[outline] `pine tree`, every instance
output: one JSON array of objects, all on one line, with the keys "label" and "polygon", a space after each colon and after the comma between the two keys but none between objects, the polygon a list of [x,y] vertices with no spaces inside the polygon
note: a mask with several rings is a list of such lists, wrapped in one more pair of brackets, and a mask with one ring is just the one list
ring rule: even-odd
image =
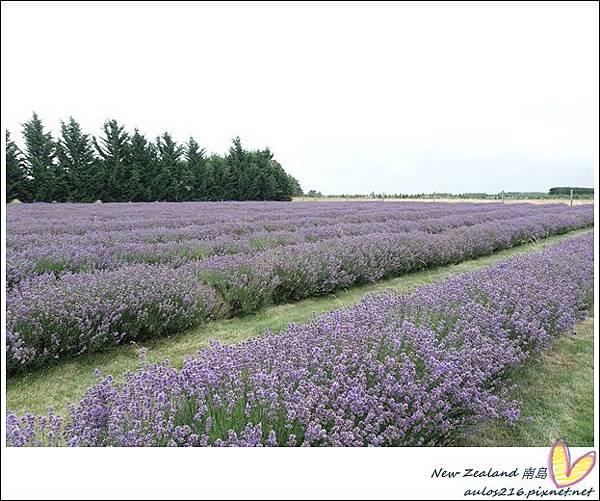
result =
[{"label": "pine tree", "polygon": [[119,125],[116,120],[112,119],[105,122],[103,126],[104,137],[100,138],[100,143],[94,137],[94,143],[97,151],[101,158],[103,183],[104,187],[102,200],[113,201],[127,201],[127,184],[128,180],[127,163],[129,151],[129,135],[125,132],[124,127]]},{"label": "pine tree", "polygon": [[303,191],[299,182],[296,178],[288,174],[287,173],[288,180],[290,184],[291,187],[292,197],[300,197],[304,195]]},{"label": "pine tree", "polygon": [[53,181],[52,189],[50,199],[57,202],[65,202],[69,201],[70,187],[68,175],[59,164],[55,163],[50,167],[51,174],[50,177]]},{"label": "pine tree", "polygon": [[31,199],[34,201],[53,201],[57,187],[57,182],[54,161],[56,150],[54,142],[50,133],[44,132],[44,125],[35,112],[30,121],[23,123],[23,135],[25,144],[24,163],[27,175],[30,180],[30,187]]},{"label": "pine tree", "polygon": [[15,143],[10,139],[10,132],[6,129],[6,200],[9,202],[16,199],[22,202],[27,202],[29,198],[26,174],[22,164],[21,153]]},{"label": "pine tree", "polygon": [[192,193],[190,199],[197,200],[207,200],[207,180],[205,150],[201,147],[191,136],[186,146],[185,153],[187,168],[187,172],[192,188]]},{"label": "pine tree", "polygon": [[245,187],[245,200],[265,200],[267,164],[260,151],[247,152],[247,165],[244,174],[248,177],[242,182]]},{"label": "pine tree", "polygon": [[179,201],[182,193],[182,163],[181,159],[182,153],[182,148],[175,143],[169,133],[165,132],[163,135],[157,138],[157,146],[159,154],[158,165],[158,171],[155,184],[157,200],[164,201]]},{"label": "pine tree", "polygon": [[203,154],[203,150],[200,150],[198,145],[194,139],[190,137],[187,144],[184,145],[181,149],[181,153],[184,158],[179,161],[178,170],[179,184],[176,196],[178,201],[188,201],[196,199],[195,190],[196,174],[195,170],[198,155]]},{"label": "pine tree", "polygon": [[241,144],[241,140],[238,135],[232,141],[232,145],[229,150],[228,154],[225,159],[225,165],[226,169],[223,172],[223,195],[226,200],[242,200],[247,186],[248,179],[243,175],[247,162],[247,154]]},{"label": "pine tree", "polygon": [[272,155],[268,149],[264,152],[269,159],[268,162],[268,168],[270,180],[269,196],[268,197],[269,200],[285,201],[291,201],[293,190],[292,186],[289,180],[288,174],[284,171],[280,164],[272,158]]},{"label": "pine tree", "polygon": [[64,174],[67,180],[68,200],[79,202],[91,202],[100,198],[102,188],[99,167],[89,135],[83,133],[79,124],[72,117],[66,122],[61,122],[61,136],[57,145],[57,155],[59,168]]},{"label": "pine tree", "polygon": [[272,156],[269,150],[260,150],[252,152],[253,162],[257,167],[257,178],[256,182],[257,200],[270,200],[274,199],[277,188],[276,180],[274,174],[271,164]]},{"label": "pine tree", "polygon": [[243,200],[261,200],[260,191],[260,181],[261,169],[260,165],[255,162],[254,155],[249,154],[247,164],[242,174],[243,178],[240,183],[245,188]]},{"label": "pine tree", "polygon": [[156,149],[136,128],[131,140],[128,162],[128,170],[130,174],[127,189],[129,199],[133,201],[150,201],[154,200],[153,184],[157,173],[157,160]]},{"label": "pine tree", "polygon": [[207,160],[206,169],[206,181],[205,183],[207,196],[207,200],[214,201],[218,201],[226,199],[226,194],[224,189],[226,172],[227,167],[226,167],[224,158],[218,155],[214,154]]},{"label": "pine tree", "polygon": [[277,161],[273,160],[278,188],[278,196],[275,200],[284,201],[291,201],[293,194],[293,188],[288,175]]}]

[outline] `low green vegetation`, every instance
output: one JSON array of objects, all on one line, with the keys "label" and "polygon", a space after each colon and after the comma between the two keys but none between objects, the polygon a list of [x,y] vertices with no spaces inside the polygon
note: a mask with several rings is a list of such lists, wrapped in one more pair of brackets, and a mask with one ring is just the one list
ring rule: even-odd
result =
[{"label": "low green vegetation", "polygon": [[572,334],[556,339],[550,348],[537,355],[525,365],[519,368],[511,378],[517,386],[512,396],[522,402],[522,414],[524,418],[511,427],[502,422],[489,422],[483,424],[471,434],[465,437],[463,445],[470,446],[540,446],[549,445],[558,438],[564,438],[570,446],[594,446],[594,371],[593,364],[594,342],[594,318],[590,317],[578,325]]},{"label": "low green vegetation", "polygon": [[[523,415],[534,418],[510,429],[495,423],[490,423],[465,439],[465,445],[540,445],[548,443],[559,433],[573,445],[588,444],[593,433],[593,319],[582,323],[577,336],[557,340],[551,350],[539,356],[529,365],[514,375],[520,388],[517,398],[523,400]],[[587,229],[560,235],[455,265],[430,269],[375,283],[352,288],[324,297],[307,299],[299,302],[274,306],[245,317],[212,322],[187,332],[146,342],[143,347],[148,349],[147,361],[153,363],[169,359],[177,366],[181,365],[183,358],[209,346],[211,339],[227,344],[240,342],[252,337],[261,335],[267,330],[279,333],[292,323],[308,322],[314,315],[355,304],[367,293],[378,292],[390,287],[402,292],[460,273],[476,270],[516,254],[538,250],[547,245],[591,231]],[[21,415],[24,411],[43,413],[50,406],[63,413],[68,403],[81,399],[86,388],[95,383],[94,369],[99,368],[103,374],[112,374],[118,381],[122,372],[135,370],[141,362],[138,353],[141,346],[131,345],[121,347],[109,352],[92,354],[57,364],[27,375],[13,377],[7,383],[7,408]]]}]

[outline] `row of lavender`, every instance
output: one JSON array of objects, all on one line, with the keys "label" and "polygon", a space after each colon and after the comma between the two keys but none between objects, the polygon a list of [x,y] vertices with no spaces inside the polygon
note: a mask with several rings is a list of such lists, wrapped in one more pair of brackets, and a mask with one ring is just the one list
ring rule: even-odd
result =
[{"label": "row of lavender", "polygon": [[[317,204],[309,214],[302,206],[295,212],[287,210],[272,219],[270,204],[263,204],[253,211],[224,203],[222,213],[216,213],[209,204],[207,214],[201,214],[207,205],[198,203],[194,214],[187,205],[179,204],[184,215],[161,203],[153,216],[139,214],[139,205],[144,205],[148,213],[148,204],[133,204],[132,208],[120,206],[121,219],[115,219],[113,209],[93,215],[88,206],[81,206],[84,214],[77,214],[70,205],[64,208],[64,213],[56,212],[53,205],[47,205],[48,215],[36,208],[24,210],[32,219],[28,223],[20,208],[9,212],[9,229],[7,245],[7,282],[10,287],[28,277],[49,272],[58,275],[65,273],[119,268],[132,264],[163,264],[174,267],[215,255],[250,254],[260,250],[326,240],[334,241],[341,237],[418,232],[439,233],[449,229],[543,214],[547,217],[570,215],[584,219],[589,218],[589,208],[570,209],[560,204],[542,207],[531,205],[505,206],[501,204],[466,207],[462,204],[448,204],[444,207],[421,206],[420,212],[410,204],[378,204],[361,207],[356,204]],[[346,206],[343,213],[338,205]]]},{"label": "row of lavender", "polygon": [[396,219],[417,220],[450,214],[475,214],[502,209],[543,210],[549,207],[560,207],[561,203],[540,205],[522,204],[507,205],[499,204],[448,203],[429,204],[418,202],[405,202],[399,203],[387,202],[295,203],[259,202],[189,203],[76,204],[33,204],[8,206],[8,233],[13,236],[23,236],[36,234],[57,235],[81,235],[98,232],[131,231],[160,228],[175,228],[185,230],[189,227],[196,226],[212,229],[220,226],[234,229],[251,230],[254,224],[264,225],[283,223],[292,220],[303,222],[302,226],[325,224],[364,222],[385,222]]},{"label": "row of lavender", "polygon": [[23,280],[7,292],[7,365],[9,373],[31,369],[57,359],[103,349],[120,343],[177,332],[216,317],[252,312],[265,305],[323,294],[358,283],[370,282],[418,269],[458,262],[531,240],[593,224],[593,213],[576,212],[542,214],[501,221],[492,221],[430,234],[424,232],[367,234],[264,250],[252,253],[213,257],[188,263],[177,268],[161,265],[131,265],[108,271],[40,275]]},{"label": "row of lavender", "polygon": [[508,397],[505,373],[585,316],[593,300],[593,236],[587,233],[536,253],[515,257],[488,268],[419,289],[411,295],[384,294],[368,296],[357,306],[323,315],[307,325],[292,325],[281,335],[270,334],[233,346],[216,345],[187,360],[179,371],[166,364],[144,366],[126,376],[123,386],[116,386],[109,376],[88,390],[84,398],[71,408],[67,421],[52,413],[44,417],[7,415],[7,443],[14,446],[37,445],[102,446],[294,446],[441,445],[452,443],[459,431],[477,421],[500,417],[512,422],[519,418],[519,404]]}]

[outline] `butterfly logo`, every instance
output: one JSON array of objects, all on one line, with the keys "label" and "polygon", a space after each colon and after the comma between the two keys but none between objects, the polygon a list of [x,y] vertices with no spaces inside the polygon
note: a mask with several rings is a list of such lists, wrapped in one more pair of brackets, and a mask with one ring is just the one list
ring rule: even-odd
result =
[{"label": "butterfly logo", "polygon": [[549,462],[551,477],[557,487],[560,488],[570,486],[584,479],[592,470],[595,465],[596,459],[596,455],[595,451],[591,451],[579,457],[573,462],[571,462],[569,447],[565,440],[559,439],[553,445],[550,452]]}]

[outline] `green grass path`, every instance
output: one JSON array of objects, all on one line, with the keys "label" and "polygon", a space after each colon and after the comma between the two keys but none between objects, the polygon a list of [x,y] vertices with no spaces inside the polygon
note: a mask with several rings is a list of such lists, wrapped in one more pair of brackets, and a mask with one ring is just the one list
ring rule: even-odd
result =
[{"label": "green grass path", "polygon": [[594,344],[594,318],[590,317],[576,326],[572,335],[567,335],[556,339],[548,349],[532,358],[524,365],[516,370],[511,379],[518,386],[511,395],[523,403],[521,411],[523,416],[531,419],[520,420],[515,426],[511,427],[501,422],[488,422],[481,425],[460,444],[467,446],[549,446],[558,438],[564,438],[570,446],[594,446],[594,370],[593,366]]},{"label": "green grass path", "polygon": [[[213,339],[223,343],[236,343],[262,334],[267,330],[279,332],[285,329],[290,322],[308,322],[314,315],[355,304],[368,292],[378,292],[390,287],[403,292],[461,273],[476,270],[517,254],[539,250],[548,245],[591,231],[584,229],[557,236],[533,243],[501,251],[495,254],[453,265],[420,271],[371,284],[358,286],[323,297],[313,298],[294,303],[273,306],[246,317],[228,319],[208,323],[190,331],[169,337],[143,341],[142,345],[149,349],[148,361],[152,363],[170,359],[174,365],[181,366],[184,355],[190,355],[208,346]],[[136,369],[139,365],[136,347],[129,344],[104,353],[90,354],[47,367],[30,374],[11,377],[7,382],[7,408],[20,414],[26,411],[42,413],[51,405],[59,412],[64,412],[67,404],[79,400],[87,387],[95,383],[94,369],[99,368],[105,375],[112,374],[118,382],[123,372]],[[593,363],[593,336],[580,346],[578,337],[575,346],[558,344],[552,351],[578,350]],[[527,435],[528,442],[545,445],[545,441],[539,442],[544,433],[553,433],[549,423],[546,429],[535,433],[523,430],[519,432]],[[529,387],[538,383],[545,384],[545,378],[525,372],[520,377],[525,378],[518,383]],[[495,433],[497,440],[510,442],[525,439],[518,434],[520,428],[514,427],[509,434]],[[593,375],[582,374],[580,383],[590,390],[589,413],[593,400]],[[557,374],[558,381],[566,383],[572,370],[571,366],[563,375]],[[531,398],[533,402],[537,391],[533,389],[531,394],[524,395],[522,399]],[[524,415],[535,415],[525,405]],[[541,391],[541,399],[546,394]]]}]

